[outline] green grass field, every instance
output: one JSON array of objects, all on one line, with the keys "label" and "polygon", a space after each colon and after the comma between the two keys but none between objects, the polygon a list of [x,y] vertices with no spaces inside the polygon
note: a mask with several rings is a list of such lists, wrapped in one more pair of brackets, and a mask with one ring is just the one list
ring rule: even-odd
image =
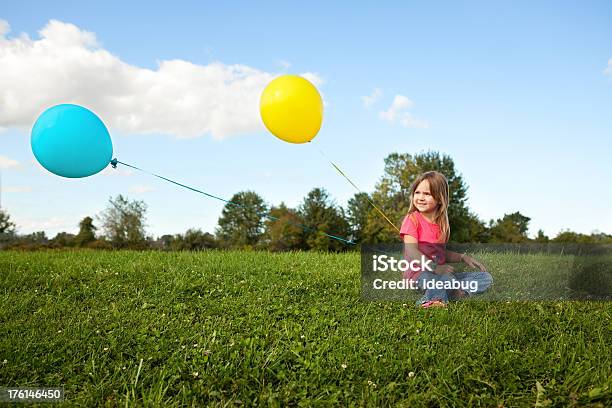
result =
[{"label": "green grass field", "polygon": [[[401,302],[369,302],[361,299],[360,254],[229,252],[218,251],[195,253],[85,251],[63,252],[4,252],[0,252],[0,386],[65,386],[66,405],[231,406],[235,405],[448,406],[610,406],[612,402],[612,363],[611,302],[529,302],[475,301],[453,304],[447,309],[423,310]],[[499,281],[505,280],[502,254],[492,275]]]}]

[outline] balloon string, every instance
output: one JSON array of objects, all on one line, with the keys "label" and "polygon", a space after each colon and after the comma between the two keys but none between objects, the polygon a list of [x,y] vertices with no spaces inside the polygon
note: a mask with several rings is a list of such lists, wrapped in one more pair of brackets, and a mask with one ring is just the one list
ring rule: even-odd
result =
[{"label": "balloon string", "polygon": [[[122,162],[115,158],[110,163],[113,168],[117,168],[117,163],[145,173],[176,185],[209,197],[238,207],[246,208],[245,206],[239,203],[233,202],[189,186],[167,178],[148,171],[126,163]],[[329,234],[307,226],[287,220],[282,221],[310,232],[320,233],[330,238],[352,245],[356,245],[356,243],[351,240],[337,236]],[[257,213],[272,220],[278,221],[281,218],[270,215],[268,212]]]},{"label": "balloon string", "polygon": [[341,175],[359,192],[364,194],[367,200],[394,229],[399,233],[400,231],[398,227],[394,224],[380,208],[374,204],[372,200],[369,198],[369,194],[363,192],[338,166],[327,157],[319,147],[312,144],[320,153],[337,171]]}]

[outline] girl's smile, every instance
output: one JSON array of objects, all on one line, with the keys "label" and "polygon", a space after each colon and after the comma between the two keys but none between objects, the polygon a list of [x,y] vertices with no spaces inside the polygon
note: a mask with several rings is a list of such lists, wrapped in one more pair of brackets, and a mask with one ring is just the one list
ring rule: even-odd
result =
[{"label": "girl's smile", "polygon": [[438,203],[431,194],[428,180],[423,180],[417,187],[413,195],[413,202],[415,206],[422,213],[430,213],[434,211],[438,205]]}]

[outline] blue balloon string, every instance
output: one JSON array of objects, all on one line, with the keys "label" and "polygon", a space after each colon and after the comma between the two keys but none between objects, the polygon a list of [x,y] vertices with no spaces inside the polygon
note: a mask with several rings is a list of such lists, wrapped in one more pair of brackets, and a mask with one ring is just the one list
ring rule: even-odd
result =
[{"label": "blue balloon string", "polygon": [[[118,159],[114,158],[110,163],[113,168],[116,168],[118,163],[166,181],[179,186],[206,196],[226,203],[232,205],[244,208],[247,208],[242,204],[230,201],[178,182],[134,166],[120,161]],[[356,245],[356,243],[351,240],[323,232],[304,225],[287,220],[283,221],[285,222],[310,232],[321,233],[328,237],[350,245]],[[280,218],[273,216],[266,212],[258,213],[258,214],[273,220],[280,220]]]}]

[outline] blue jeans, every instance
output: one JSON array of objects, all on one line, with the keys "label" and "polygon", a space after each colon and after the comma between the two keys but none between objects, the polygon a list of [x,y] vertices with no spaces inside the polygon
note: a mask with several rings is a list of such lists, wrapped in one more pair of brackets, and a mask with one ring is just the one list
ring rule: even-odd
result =
[{"label": "blue jeans", "polygon": [[[436,288],[436,284],[440,286],[449,285],[453,285],[464,292],[469,296],[481,293],[487,290],[492,284],[493,280],[491,274],[487,272],[465,272],[439,275],[431,272],[424,271],[420,273],[418,280],[418,287],[425,290],[423,297],[416,303],[419,305],[432,300],[439,300],[446,303],[450,300],[454,299],[454,289]],[[429,287],[425,287],[426,282]]]}]

